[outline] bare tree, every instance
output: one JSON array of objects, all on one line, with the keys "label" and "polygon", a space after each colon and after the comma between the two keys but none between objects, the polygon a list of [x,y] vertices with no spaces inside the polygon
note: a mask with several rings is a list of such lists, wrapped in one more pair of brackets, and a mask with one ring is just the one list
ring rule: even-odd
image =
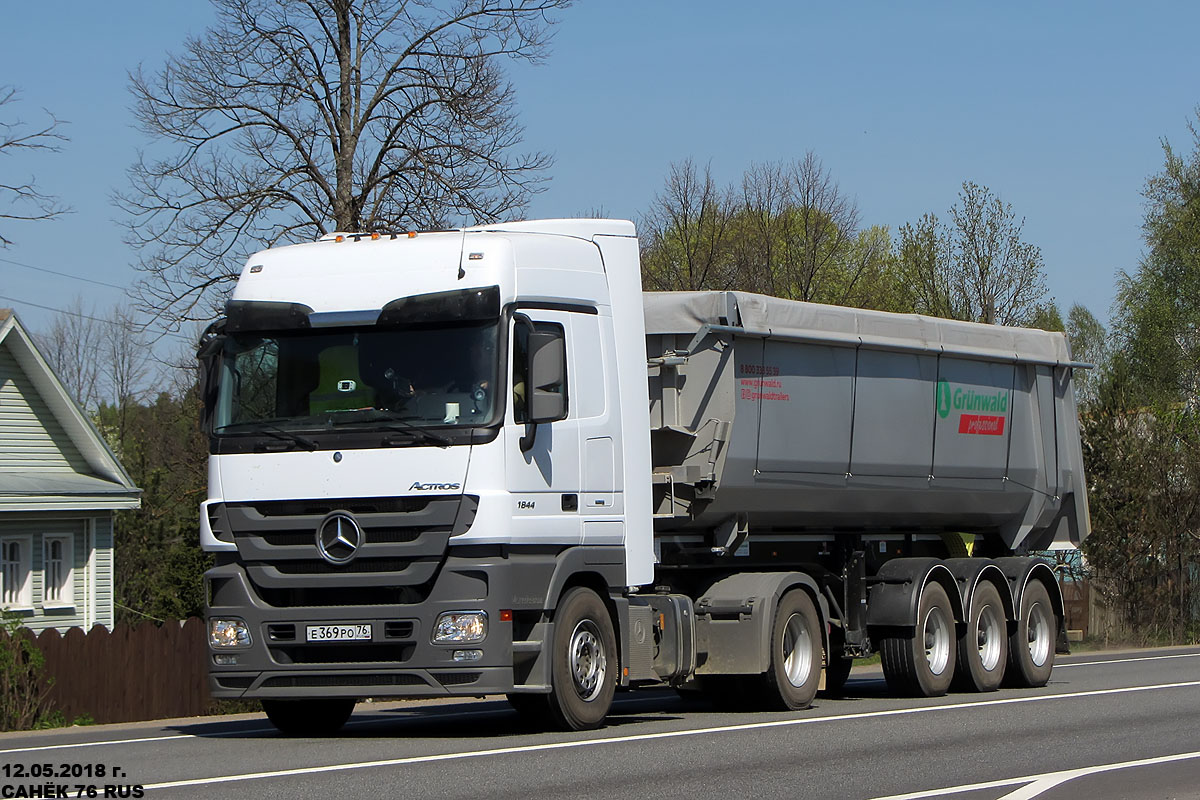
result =
[{"label": "bare tree", "polygon": [[166,157],[141,156],[130,170],[131,188],[114,199],[130,216],[128,241],[142,252],[139,297],[144,308],[171,324],[211,318],[220,290],[230,287],[246,254],[263,246],[310,239],[334,230],[365,231],[438,227],[458,220],[486,222],[519,212],[540,186],[550,158],[542,153],[514,154],[524,132],[516,121],[514,92],[501,70],[503,57],[538,61],[546,51],[555,12],[571,0],[213,0],[220,21],[152,75],[139,70],[130,77],[137,119]]},{"label": "bare tree", "polygon": [[105,324],[77,295],[55,318],[49,329],[37,338],[39,348],[64,386],[82,408],[93,412],[102,400],[102,374],[100,354]]},{"label": "bare tree", "polygon": [[141,325],[136,322],[131,309],[118,305],[100,317],[77,296],[55,319],[46,333],[37,337],[40,350],[74,399],[87,411],[95,412],[102,403],[110,403],[120,408],[144,399],[154,375],[151,346]]},{"label": "bare tree", "polygon": [[644,288],[656,290],[722,290],[736,288],[738,276],[729,253],[732,215],[728,194],[717,186],[708,167],[701,174],[692,160],[671,164],[666,184],[638,225],[642,241],[642,267]]},{"label": "bare tree", "polygon": [[992,324],[1019,325],[1027,321],[1046,295],[1045,276],[1040,248],[1021,239],[1024,220],[1016,217],[1010,204],[1004,203],[986,187],[968,181],[963,183],[958,203],[949,210],[952,224],[948,232],[954,265],[952,287],[957,312],[966,319]]},{"label": "bare tree", "polygon": [[857,255],[869,257],[867,261],[856,257],[859,219],[856,203],[844,194],[818,157],[810,151],[796,161],[752,165],[743,175],[735,250],[739,273],[751,289],[791,299],[842,304],[853,302],[856,284],[866,268],[875,245],[865,239]]},{"label": "bare tree", "polygon": [[[4,198],[4,205],[0,207],[0,220],[48,220],[69,212],[68,208],[60,204],[57,198],[41,193],[32,177],[25,181],[0,178],[0,198]],[[39,126],[29,127],[19,119],[7,120],[0,119],[0,155],[11,156],[21,151],[37,151],[58,152],[61,148],[59,143],[68,140],[58,131],[62,122],[47,110],[48,121]],[[0,88],[0,108],[18,101],[18,94],[16,88],[5,86]],[[0,232],[0,246],[7,246],[13,243],[11,239]]]}]

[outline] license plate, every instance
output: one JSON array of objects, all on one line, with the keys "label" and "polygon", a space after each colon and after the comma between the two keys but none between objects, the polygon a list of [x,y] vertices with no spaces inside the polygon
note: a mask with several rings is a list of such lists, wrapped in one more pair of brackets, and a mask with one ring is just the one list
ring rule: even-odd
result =
[{"label": "license plate", "polygon": [[324,625],[310,625],[306,627],[306,639],[310,642],[360,640],[368,640],[372,638],[371,626],[367,624],[328,624]]}]

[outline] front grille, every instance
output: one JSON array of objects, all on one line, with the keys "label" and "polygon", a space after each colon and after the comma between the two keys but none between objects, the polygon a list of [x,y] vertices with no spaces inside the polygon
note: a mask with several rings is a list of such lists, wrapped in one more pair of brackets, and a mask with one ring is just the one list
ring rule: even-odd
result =
[{"label": "front grille", "polygon": [[272,659],[281,664],[338,664],[361,663],[401,663],[407,661],[412,655],[415,644],[373,644],[345,645],[300,645],[269,648]]},{"label": "front grille", "polygon": [[[392,572],[402,572],[412,564],[412,560],[386,559],[356,560],[344,565],[335,565],[325,561],[324,560],[304,560],[282,561],[276,564],[271,564],[278,572],[289,575],[299,575]],[[246,566],[261,566],[257,564],[249,564]]]},{"label": "front grille", "polygon": [[295,624],[282,624],[271,624],[267,625],[268,637],[271,641],[290,641],[296,638]]},{"label": "front grille", "polygon": [[431,586],[424,585],[415,587],[384,587],[278,588],[256,587],[257,594],[267,604],[276,608],[287,608],[414,605],[423,602],[428,596]]},{"label": "front grille", "polygon": [[352,673],[339,675],[308,675],[278,676],[269,678],[263,682],[262,688],[292,688],[354,686],[358,687],[375,686],[398,686],[429,685],[420,676],[409,674],[368,674]]},{"label": "front grille", "polygon": [[481,673],[435,673],[431,676],[440,683],[445,686],[470,684],[478,681],[481,677]]},{"label": "front grille", "polygon": [[294,516],[316,516],[321,517],[335,510],[344,510],[356,515],[392,513],[407,514],[422,510],[433,500],[442,498],[424,497],[405,497],[403,498],[363,498],[269,501],[245,504],[252,508],[259,514],[265,517]]},{"label": "front grille", "polygon": [[[230,531],[252,588],[263,601],[279,608],[324,606],[397,605],[422,602],[446,554],[450,537],[466,531],[474,519],[478,498],[454,495],[410,498],[357,498],[311,499],[215,504],[209,507],[221,529]],[[335,509],[350,512],[362,530],[361,543],[350,562],[336,565],[322,558],[317,543],[317,529],[326,515]]]},{"label": "front grille", "polygon": [[413,621],[387,621],[384,627],[386,638],[408,638],[412,636],[414,631],[415,626]]},{"label": "front grille", "polygon": [[[270,546],[279,547],[311,545],[315,547],[315,530],[305,531],[263,532],[255,534]],[[370,542],[375,543],[402,543],[416,541],[425,530],[419,527],[412,528],[378,529],[372,529],[370,533]]]},{"label": "front grille", "polygon": [[253,676],[215,676],[216,683],[223,689],[234,690],[240,690],[249,688],[253,681]]}]

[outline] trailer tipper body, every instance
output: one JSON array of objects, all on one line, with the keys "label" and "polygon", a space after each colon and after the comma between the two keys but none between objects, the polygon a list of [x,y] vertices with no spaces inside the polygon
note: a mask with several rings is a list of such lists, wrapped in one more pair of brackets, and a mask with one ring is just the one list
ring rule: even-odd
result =
[{"label": "trailer tipper body", "polygon": [[211,686],[216,697],[260,698],[275,725],[297,734],[337,730],[361,697],[505,694],[518,710],[572,729],[601,725],[617,687],[669,685],[730,701],[796,709],[810,705],[821,677],[836,692],[855,658],[880,651],[888,684],[901,693],[925,695],[1045,684],[1062,639],[1062,600],[1049,566],[1026,553],[1087,536],[1088,520],[1071,375],[1074,364],[1061,334],[801,303],[739,292],[642,293],[634,226],[612,220],[544,220],[429,233],[336,235],[315,243],[267,250],[250,258],[226,310],[201,341],[206,427],[210,435],[209,497],[201,511],[202,542],[217,558],[207,577]]}]

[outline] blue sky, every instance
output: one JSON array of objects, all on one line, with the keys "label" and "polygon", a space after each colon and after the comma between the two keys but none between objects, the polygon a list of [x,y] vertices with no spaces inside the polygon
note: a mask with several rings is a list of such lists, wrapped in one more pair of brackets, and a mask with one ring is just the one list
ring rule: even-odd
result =
[{"label": "blue sky", "polygon": [[[541,66],[511,65],[527,147],[555,154],[549,187],[533,201],[529,216],[563,216],[601,208],[611,216],[637,217],[661,186],[670,163],[689,157],[710,165],[719,181],[734,181],[754,161],[793,159],[813,150],[858,204],[863,222],[896,228],[928,211],[945,214],[964,179],[988,185],[1026,219],[1025,238],[1043,250],[1051,293],[1063,309],[1080,302],[1107,318],[1119,270],[1135,270],[1140,253],[1141,187],[1162,164],[1161,137],[1191,150],[1186,124],[1200,100],[1200,58],[1195,54],[1194,33],[1200,26],[1200,3],[755,2],[727,3],[672,0],[592,0],[565,12],[550,56]],[[43,106],[69,122],[63,153],[0,160],[4,177],[37,176],[41,186],[75,208],[75,213],[56,222],[6,227],[16,241],[0,257],[126,286],[137,279],[108,195],[125,184],[125,170],[144,141],[132,125],[125,73],[141,62],[151,68],[214,19],[207,2],[116,0],[101,4],[47,0],[6,6],[0,82],[21,88],[20,116],[36,122]],[[0,263],[0,295],[60,308],[80,293],[102,310],[121,299],[121,292]],[[48,323],[53,314],[2,298],[35,330]]]}]

